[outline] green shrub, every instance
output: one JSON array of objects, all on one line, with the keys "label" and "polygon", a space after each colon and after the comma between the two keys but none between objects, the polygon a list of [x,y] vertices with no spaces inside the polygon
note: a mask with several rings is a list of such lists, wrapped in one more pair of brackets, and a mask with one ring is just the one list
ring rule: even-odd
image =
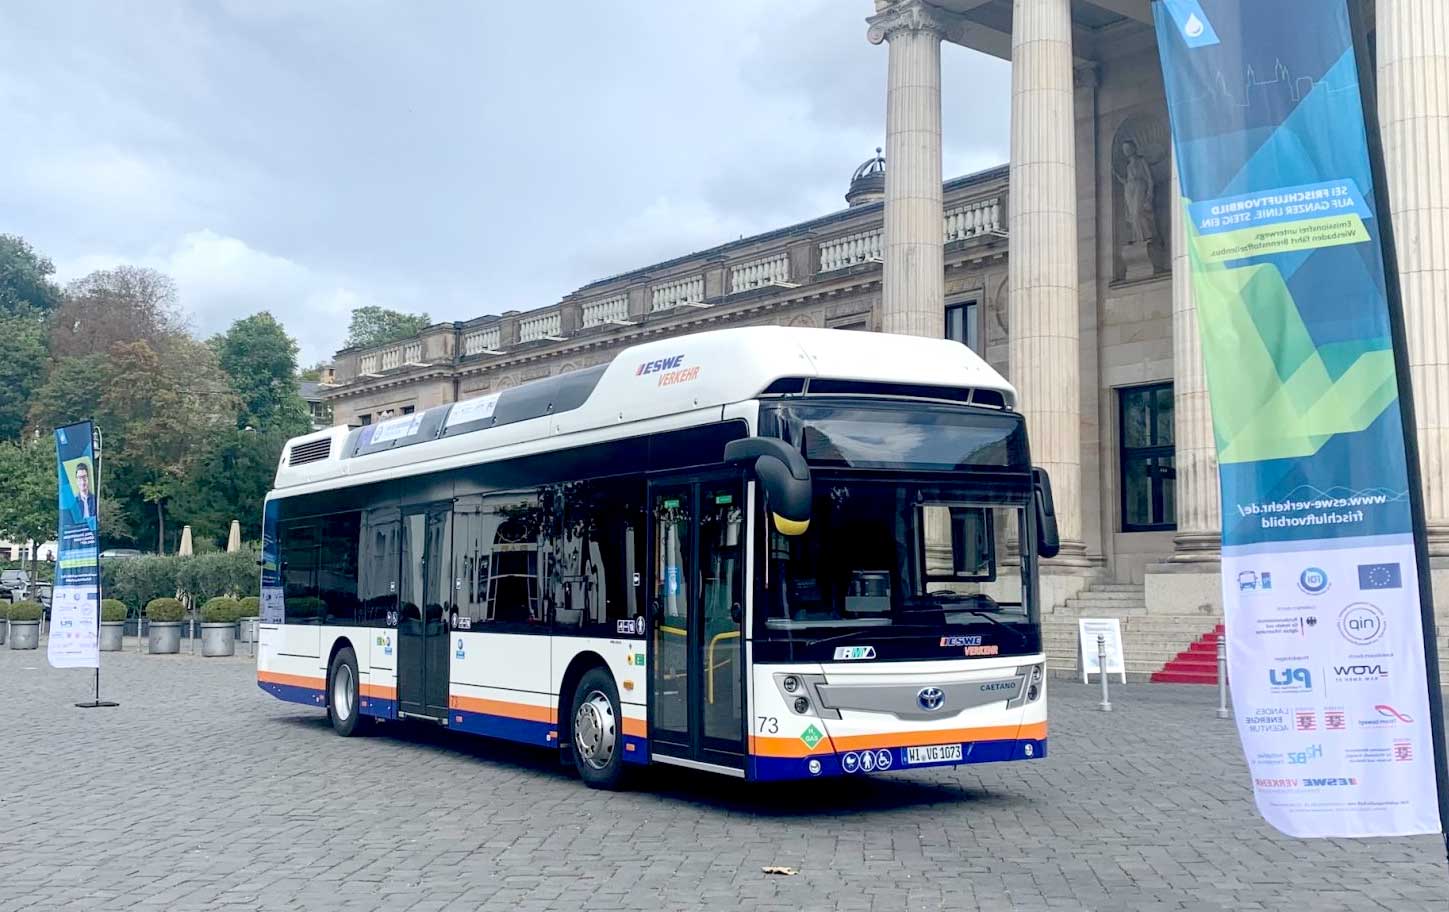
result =
[{"label": "green shrub", "polygon": [[10,621],[36,621],[41,619],[43,612],[43,608],[38,602],[24,601],[10,605],[8,611]]},{"label": "green shrub", "polygon": [[128,608],[124,602],[116,599],[103,599],[101,603],[101,620],[109,622],[125,621],[129,612]]},{"label": "green shrub", "polygon": [[[102,563],[104,590],[127,604],[146,605],[158,598],[175,598],[178,592],[177,576],[180,562],[189,559],[172,556],[159,556],[152,555]],[[112,571],[110,581],[105,579],[107,569]]]},{"label": "green shrub", "polygon": [[174,598],[168,597],[161,597],[150,600],[145,607],[146,618],[154,622],[178,622],[184,619],[185,610],[181,602]]},{"label": "green shrub", "polygon": [[289,623],[313,620],[322,616],[323,604],[320,598],[313,597],[294,597],[285,599],[285,619]]},{"label": "green shrub", "polygon": [[247,596],[239,600],[242,612],[241,617],[260,617],[260,599],[256,596]]},{"label": "green shrub", "polygon": [[240,603],[235,599],[223,596],[210,599],[201,607],[201,619],[203,623],[234,623],[240,616]]}]

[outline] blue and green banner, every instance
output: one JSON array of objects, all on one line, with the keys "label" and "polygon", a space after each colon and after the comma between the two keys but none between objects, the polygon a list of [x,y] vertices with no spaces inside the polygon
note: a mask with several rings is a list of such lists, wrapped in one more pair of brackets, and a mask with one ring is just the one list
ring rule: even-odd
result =
[{"label": "blue and green banner", "polygon": [[98,465],[94,444],[93,422],[85,421],[54,430],[57,456],[59,531],[54,584],[52,589],[51,624],[47,648],[49,663],[56,667],[99,667],[100,576],[98,538]]},{"label": "blue and green banner", "polygon": [[1183,205],[1178,231],[1185,231],[1220,466],[1223,528],[1223,593],[1233,702],[1259,808],[1267,821],[1291,836],[1358,836],[1430,833],[1440,831],[1411,497],[1413,477],[1406,450],[1375,188],[1348,10],[1343,0],[1158,0],[1154,9]]}]

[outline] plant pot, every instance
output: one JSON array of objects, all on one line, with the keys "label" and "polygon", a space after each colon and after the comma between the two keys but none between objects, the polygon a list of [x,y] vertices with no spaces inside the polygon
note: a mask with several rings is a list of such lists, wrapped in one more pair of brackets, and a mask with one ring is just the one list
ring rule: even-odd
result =
[{"label": "plant pot", "polygon": [[100,625],[99,648],[101,652],[117,652],[122,650],[124,633],[127,621],[102,621]]},{"label": "plant pot", "polygon": [[38,649],[39,637],[40,620],[22,621],[10,620],[9,645],[11,649],[17,650]]},{"label": "plant pot", "polygon": [[201,638],[202,656],[209,657],[234,656],[235,650],[236,624],[229,622],[224,623],[201,623]]},{"label": "plant pot", "polygon": [[238,642],[245,643],[250,643],[256,640],[257,636],[257,631],[260,621],[259,617],[242,618],[239,622],[239,627]]},{"label": "plant pot", "polygon": [[180,642],[180,633],[183,622],[179,621],[171,622],[149,621],[148,626],[148,652],[152,654],[175,654],[179,652]]},{"label": "plant pot", "polygon": [[6,638],[8,629],[8,623],[0,619],[0,645],[2,645],[6,642]]}]

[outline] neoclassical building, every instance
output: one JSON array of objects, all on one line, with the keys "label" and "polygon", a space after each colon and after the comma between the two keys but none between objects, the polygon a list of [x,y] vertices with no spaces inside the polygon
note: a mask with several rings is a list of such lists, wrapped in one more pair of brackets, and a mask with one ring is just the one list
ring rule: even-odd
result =
[{"label": "neoclassical building", "polygon": [[[849,183],[844,210],[595,282],[544,308],[431,326],[414,338],[375,348],[337,352],[335,385],[324,394],[339,422],[362,423],[601,362],[639,339],[733,325],[770,323],[949,336],[969,344],[1012,380],[1030,427],[1034,458],[1052,472],[1063,552],[1043,567],[1048,646],[1059,668],[1075,667],[1075,620],[1079,615],[1121,617],[1131,673],[1147,676],[1220,621],[1218,471],[1194,313],[1175,228],[1175,184],[1165,102],[1148,0],[876,0],[866,36],[889,54],[885,154],[863,163]],[[1365,4],[1375,56],[1416,390],[1430,540],[1440,615],[1449,627],[1449,380],[1449,183],[1422,162],[1449,162],[1449,18],[1434,0],[1371,0]],[[1013,61],[1010,165],[943,182],[941,168],[940,50],[944,40]]]}]

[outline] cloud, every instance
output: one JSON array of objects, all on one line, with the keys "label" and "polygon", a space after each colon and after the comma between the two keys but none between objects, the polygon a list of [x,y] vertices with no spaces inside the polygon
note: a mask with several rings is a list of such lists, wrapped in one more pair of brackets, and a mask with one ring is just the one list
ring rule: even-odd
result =
[{"label": "cloud", "polygon": [[298,342],[303,365],[328,357],[338,348],[353,308],[369,304],[384,303],[345,278],[316,271],[291,260],[253,248],[241,240],[204,229],[181,236],[173,244],[141,257],[94,254],[57,264],[58,278],[65,282],[95,271],[127,263],[155,268],[176,280],[181,304],[188,313],[193,331],[203,338],[225,330],[233,321],[263,310],[270,311]]}]

